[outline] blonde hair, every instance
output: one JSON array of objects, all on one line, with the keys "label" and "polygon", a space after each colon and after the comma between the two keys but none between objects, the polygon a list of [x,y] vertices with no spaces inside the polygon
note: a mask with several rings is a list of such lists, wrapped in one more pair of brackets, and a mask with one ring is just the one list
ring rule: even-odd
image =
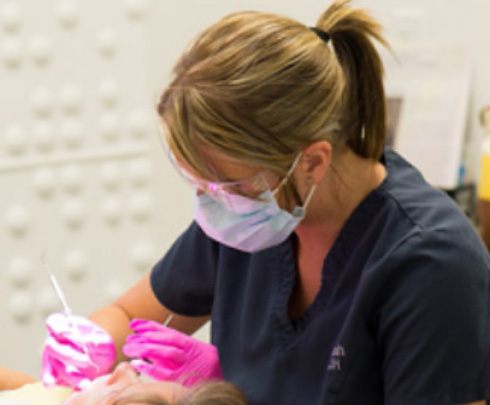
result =
[{"label": "blonde hair", "polygon": [[111,405],[203,405],[246,405],[247,403],[245,396],[236,386],[228,382],[222,381],[205,381],[193,387],[189,393],[180,398],[173,400],[164,399],[160,394],[152,393],[144,393],[124,395],[124,392],[118,396],[115,400],[111,401]]},{"label": "blonde hair", "polygon": [[175,405],[246,405],[247,403],[245,396],[237,387],[230,383],[223,381],[209,381],[200,384],[193,389],[189,395],[181,400],[182,401]]},{"label": "blonde hair", "polygon": [[351,8],[348,0],[341,0],[333,3],[318,19],[316,27],[326,32],[331,40],[327,44],[310,28],[292,19],[272,14],[248,11],[231,14],[203,31],[183,54],[174,67],[175,77],[161,97],[158,109],[164,125],[168,144],[178,160],[185,162],[204,179],[217,179],[201,155],[203,147],[209,147],[235,159],[284,174],[298,153],[315,141],[328,140],[337,152],[348,147],[361,157],[378,160],[382,153],[385,141],[386,125],[382,62],[371,39],[386,45],[377,22],[363,10]]}]

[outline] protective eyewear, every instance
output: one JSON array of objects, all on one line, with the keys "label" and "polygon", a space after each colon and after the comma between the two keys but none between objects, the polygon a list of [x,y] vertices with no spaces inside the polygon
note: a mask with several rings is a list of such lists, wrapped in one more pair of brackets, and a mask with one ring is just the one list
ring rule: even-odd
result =
[{"label": "protective eyewear", "polygon": [[176,170],[194,189],[199,190],[228,205],[232,205],[230,196],[240,196],[255,200],[260,198],[261,194],[265,191],[269,190],[270,186],[262,173],[258,173],[255,177],[234,181],[209,181],[197,178],[184,169],[177,161],[174,154],[169,149],[168,154],[169,158]]}]

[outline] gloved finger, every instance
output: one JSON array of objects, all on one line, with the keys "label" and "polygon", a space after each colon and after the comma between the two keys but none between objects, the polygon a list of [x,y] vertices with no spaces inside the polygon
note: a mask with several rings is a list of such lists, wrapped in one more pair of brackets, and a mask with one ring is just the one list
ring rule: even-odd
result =
[{"label": "gloved finger", "polygon": [[43,365],[41,375],[41,380],[46,387],[60,386],[73,387],[77,385],[79,381],[85,377],[76,367],[68,366],[56,359],[50,358],[45,354],[43,357]]},{"label": "gloved finger", "polygon": [[46,388],[51,388],[56,386],[57,380],[57,375],[52,363],[53,363],[52,359],[49,356],[45,350],[43,353],[42,361],[41,376],[41,381]]},{"label": "gloved finger", "polygon": [[71,386],[65,382],[65,371],[66,365],[58,360],[52,357],[51,358],[47,352],[48,351],[44,351],[42,361],[41,380],[45,386],[49,388],[55,386]]},{"label": "gloved finger", "polygon": [[130,343],[128,343],[123,346],[122,350],[125,355],[129,357],[136,357],[142,359],[150,359],[156,362],[167,364],[173,368],[178,368],[186,361],[186,357],[181,350],[156,344],[145,344],[145,345]]},{"label": "gloved finger", "polygon": [[79,382],[78,383],[74,388],[79,391],[83,390],[87,388],[91,385],[92,381],[86,377]]},{"label": "gloved finger", "polygon": [[58,372],[58,385],[60,385],[72,387],[76,387],[80,381],[86,378],[83,372],[79,371],[76,367],[70,366],[64,367],[59,367]]},{"label": "gloved finger", "polygon": [[67,326],[68,329],[61,331],[59,330],[54,333],[49,332],[49,336],[53,337],[55,339],[60,343],[72,346],[76,348],[81,348],[90,344],[96,346],[100,344],[108,344],[106,343],[112,339],[106,334],[99,334],[94,331],[89,332],[85,331],[83,332],[75,326]]},{"label": "gloved finger", "polygon": [[196,384],[200,383],[204,380],[205,380],[209,379],[199,373],[189,373],[181,382],[181,384],[185,387],[191,387]]},{"label": "gloved finger", "polygon": [[130,365],[138,372],[143,374],[156,380],[163,381],[176,381],[177,375],[174,371],[140,359],[135,360],[131,360]]},{"label": "gloved finger", "polygon": [[181,339],[172,334],[170,334],[166,332],[149,332],[137,333],[130,335],[126,338],[126,343],[134,343],[147,344],[152,343],[175,347],[176,348],[186,350],[188,345],[186,340]]},{"label": "gloved finger", "polygon": [[92,364],[81,367],[76,367],[72,365],[68,364],[62,364],[57,367],[58,380],[61,385],[69,386],[78,389],[82,389],[89,382],[95,379],[99,375],[96,368]]},{"label": "gloved finger", "polygon": [[101,335],[92,334],[84,336],[83,341],[77,341],[76,343],[81,347],[83,352],[83,348],[85,345],[86,350],[92,354],[96,354],[100,356],[108,356],[115,355],[115,347],[111,336],[107,334]]},{"label": "gloved finger", "polygon": [[82,366],[90,363],[91,361],[89,356],[80,349],[74,347],[70,345],[64,344],[59,343],[57,340],[50,336],[47,337],[45,345],[44,351],[48,356],[61,362],[64,364],[71,364],[75,366]]},{"label": "gloved finger", "polygon": [[58,383],[57,385],[69,387],[76,389],[78,389],[82,386],[82,382],[87,381],[89,381],[88,378],[81,373],[71,372],[72,373],[67,372],[63,372],[58,378]]},{"label": "gloved finger", "polygon": [[135,334],[143,334],[150,337],[156,337],[160,336],[160,340],[164,336],[168,344],[172,344],[184,348],[191,344],[194,340],[193,338],[172,328],[167,327],[158,323],[151,321],[144,321],[136,324],[133,329],[135,332]]},{"label": "gloved finger", "polygon": [[103,329],[91,321],[85,318],[73,315],[68,316],[64,314],[56,313],[49,316],[46,322],[46,326],[51,337],[52,336],[61,343],[71,344],[79,348],[84,346],[93,345],[94,347],[103,349],[109,346],[113,349],[113,341],[111,336]]},{"label": "gloved finger", "polygon": [[45,323],[46,327],[50,333],[55,336],[64,336],[66,332],[72,330],[74,327],[81,328],[82,326],[86,328],[93,326],[92,322],[82,317],[74,315],[67,315],[63,313],[54,313],[49,315]]},{"label": "gloved finger", "polygon": [[113,342],[111,337],[109,333],[97,325],[93,324],[89,327],[81,326],[76,328],[79,329],[75,333],[82,336],[90,336],[90,340],[99,345],[108,344],[109,342]]},{"label": "gloved finger", "polygon": [[108,373],[111,369],[115,361],[116,354],[115,353],[115,349],[108,354],[104,353],[90,353],[91,363],[92,366],[95,366],[98,375],[104,374]]},{"label": "gloved finger", "polygon": [[142,331],[145,330],[158,330],[158,326],[163,326],[163,324],[159,323],[158,322],[146,319],[135,318],[130,321],[129,326],[132,330],[138,329]]},{"label": "gloved finger", "polygon": [[146,332],[153,332],[157,331],[174,335],[188,336],[172,328],[170,328],[160,323],[151,320],[141,319],[134,319],[129,324],[130,328],[139,333]]}]

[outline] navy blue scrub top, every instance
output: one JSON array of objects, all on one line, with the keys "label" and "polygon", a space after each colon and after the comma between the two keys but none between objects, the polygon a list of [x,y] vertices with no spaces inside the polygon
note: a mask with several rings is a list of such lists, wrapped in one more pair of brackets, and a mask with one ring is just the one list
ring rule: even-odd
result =
[{"label": "navy blue scrub top", "polygon": [[458,404],[490,398],[490,327],[489,254],[467,219],[447,196],[429,186],[418,171],[393,151],[386,150],[383,158],[388,174],[383,183],[363,200],[347,221],[324,262],[321,288],[314,301],[301,318],[291,321],[288,317],[288,303],[297,275],[292,237],[280,245],[252,254],[244,253],[217,243],[206,236],[195,223],[191,224],[152,271],[151,282],[155,294],[162,304],[176,313],[191,316],[212,315],[212,341],[218,348],[224,376],[243,390],[252,405],[340,404],[345,405],[435,405]]}]

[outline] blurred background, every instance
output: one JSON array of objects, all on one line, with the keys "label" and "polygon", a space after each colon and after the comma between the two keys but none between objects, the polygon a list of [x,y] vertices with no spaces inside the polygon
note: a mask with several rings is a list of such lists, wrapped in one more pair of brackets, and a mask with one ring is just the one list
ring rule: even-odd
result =
[{"label": "blurred background", "polygon": [[[192,219],[192,192],[173,170],[159,140],[159,124],[153,108],[170,76],[172,65],[192,38],[208,25],[230,12],[247,9],[263,10],[293,17],[310,26],[331,2],[315,0],[182,0],[178,1],[150,0],[0,0],[0,273],[0,324],[3,331],[0,347],[0,365],[39,375],[45,316],[60,308],[40,259],[44,253],[74,312],[83,316],[110,302],[150,269]],[[371,11],[384,26],[394,54],[383,51],[387,72],[386,83],[390,115],[389,143],[420,168],[430,182],[450,194],[477,227],[479,223],[475,210],[480,172],[480,146],[486,133],[479,120],[479,113],[490,101],[490,39],[487,20],[490,15],[490,1],[472,0],[451,3],[443,0],[358,0],[353,3]],[[206,341],[210,330],[205,326],[196,336]]]}]

